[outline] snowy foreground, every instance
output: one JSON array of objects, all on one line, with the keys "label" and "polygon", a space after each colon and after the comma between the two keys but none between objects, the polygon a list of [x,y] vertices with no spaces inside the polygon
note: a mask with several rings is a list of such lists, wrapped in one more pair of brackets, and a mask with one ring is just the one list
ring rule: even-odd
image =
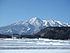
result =
[{"label": "snowy foreground", "polygon": [[41,39],[0,39],[0,50],[13,49],[11,50],[16,49],[14,50],[19,49],[70,49],[70,40],[54,40],[50,39],[52,40],[48,39],[43,39],[39,38]]},{"label": "snowy foreground", "polygon": [[30,49],[32,50],[0,50],[0,53],[70,53],[70,50],[68,49],[54,49],[56,50],[51,49],[47,49],[43,50],[44,49],[39,50],[41,49],[34,50]]}]

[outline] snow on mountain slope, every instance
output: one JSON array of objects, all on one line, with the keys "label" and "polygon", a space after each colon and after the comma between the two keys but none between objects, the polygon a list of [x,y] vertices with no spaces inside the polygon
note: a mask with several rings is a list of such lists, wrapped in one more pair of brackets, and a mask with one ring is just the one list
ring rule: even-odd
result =
[{"label": "snow on mountain slope", "polygon": [[29,34],[27,35],[32,34],[33,34],[38,32],[42,29],[46,27],[51,27],[49,26],[54,27],[56,27],[69,26],[69,25],[59,22],[61,21],[51,20],[42,20],[36,17],[34,17],[30,19],[25,21],[17,21],[17,22],[12,24],[8,26],[2,27],[0,27],[0,34]]},{"label": "snow on mountain slope", "polygon": [[53,27],[57,27],[68,26],[67,24],[63,23],[59,22],[61,21],[51,20],[44,20],[42,21],[46,24],[43,24],[47,27],[51,27],[49,26]]}]

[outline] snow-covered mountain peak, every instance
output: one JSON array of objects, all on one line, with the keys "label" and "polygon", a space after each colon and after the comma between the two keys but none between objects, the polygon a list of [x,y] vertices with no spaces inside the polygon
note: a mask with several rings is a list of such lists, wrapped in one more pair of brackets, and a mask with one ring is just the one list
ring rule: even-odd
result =
[{"label": "snow-covered mountain peak", "polygon": [[42,20],[36,17],[34,17],[30,19],[25,21],[18,21],[10,25],[5,27],[1,27],[0,29],[0,33],[3,34],[15,34],[13,33],[18,34],[32,34],[40,31],[40,30],[45,28],[46,27],[56,27],[69,26],[70,28],[70,25],[63,23],[62,22],[51,19],[52,20]]},{"label": "snow-covered mountain peak", "polygon": [[31,25],[38,26],[40,25],[40,27],[42,23],[43,25],[43,21],[40,19],[36,17],[34,17],[30,19],[29,22]]},{"label": "snow-covered mountain peak", "polygon": [[68,25],[59,21],[51,19],[52,20],[43,20],[44,24],[45,22],[46,27],[51,27],[49,26],[53,27],[57,27],[68,26]]},{"label": "snow-covered mountain peak", "polygon": [[42,20],[37,17],[34,17],[30,19],[25,21],[18,21],[15,23],[11,25],[28,25],[26,26],[31,25],[40,27],[42,25],[43,26],[50,27],[48,26],[57,27],[68,26],[70,26],[66,24],[59,21],[53,19],[49,20]]},{"label": "snow-covered mountain peak", "polygon": [[34,21],[38,19],[37,17],[34,17],[30,19],[30,21]]},{"label": "snow-covered mountain peak", "polygon": [[30,19],[29,22],[41,21],[42,20],[37,17],[34,17]]}]

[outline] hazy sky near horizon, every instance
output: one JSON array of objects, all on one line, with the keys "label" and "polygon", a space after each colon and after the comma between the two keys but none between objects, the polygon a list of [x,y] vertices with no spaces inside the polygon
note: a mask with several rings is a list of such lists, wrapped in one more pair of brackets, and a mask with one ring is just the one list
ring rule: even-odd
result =
[{"label": "hazy sky near horizon", "polygon": [[25,20],[35,16],[42,19],[52,19],[50,18],[57,20],[59,20],[63,22],[69,22],[70,24],[70,0],[0,0],[0,26],[4,26],[12,23],[18,20]]}]

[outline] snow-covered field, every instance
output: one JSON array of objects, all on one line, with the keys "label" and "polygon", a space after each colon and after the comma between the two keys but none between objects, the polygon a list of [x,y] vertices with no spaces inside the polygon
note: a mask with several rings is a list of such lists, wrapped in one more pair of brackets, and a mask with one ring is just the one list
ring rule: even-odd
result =
[{"label": "snow-covered field", "polygon": [[32,50],[0,50],[0,53],[70,53],[70,50],[68,49],[54,49],[56,50],[52,49],[44,49],[46,50],[43,49],[39,50],[41,49],[34,50],[30,49]]},{"label": "snow-covered field", "polygon": [[39,38],[41,39],[0,39],[0,53],[57,53],[55,52],[60,53],[70,53],[70,40],[53,40],[47,39],[43,39]]},{"label": "snow-covered field", "polygon": [[7,49],[13,49],[11,50],[16,49],[70,49],[70,40],[59,40],[45,39],[41,39],[43,38],[37,39],[28,39],[24,38],[26,39],[0,39],[0,50],[4,49],[2,50]]}]

